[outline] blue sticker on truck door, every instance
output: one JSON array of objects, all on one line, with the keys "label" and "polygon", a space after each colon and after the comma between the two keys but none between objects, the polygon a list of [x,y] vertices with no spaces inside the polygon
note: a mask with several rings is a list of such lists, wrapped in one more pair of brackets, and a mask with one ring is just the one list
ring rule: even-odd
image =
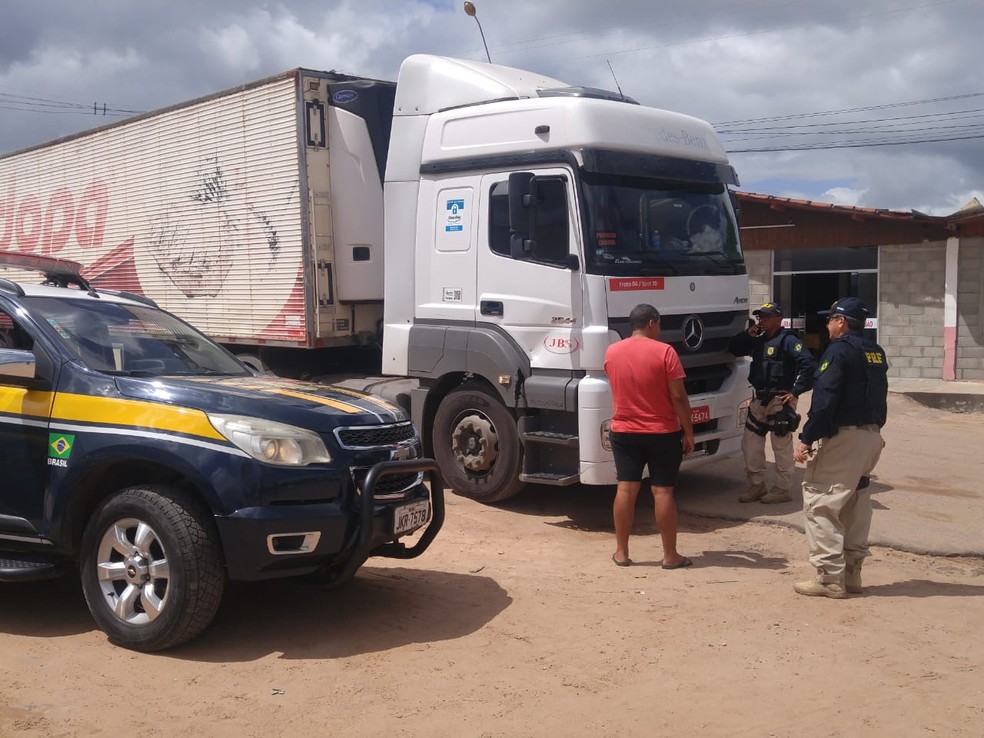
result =
[{"label": "blue sticker on truck door", "polygon": [[445,227],[445,232],[457,232],[463,230],[463,212],[465,208],[465,203],[463,199],[450,199],[446,201],[447,220]]},{"label": "blue sticker on truck door", "polygon": [[438,213],[437,218],[436,247],[438,251],[447,252],[460,252],[469,250],[470,240],[470,230],[471,208],[473,200],[473,190],[468,187],[457,187],[440,191],[437,202]]}]

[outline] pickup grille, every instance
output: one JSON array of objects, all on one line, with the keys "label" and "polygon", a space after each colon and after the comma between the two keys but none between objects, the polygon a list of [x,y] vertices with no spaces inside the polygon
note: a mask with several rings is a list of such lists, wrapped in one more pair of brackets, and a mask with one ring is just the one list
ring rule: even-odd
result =
[{"label": "pickup grille", "polygon": [[337,440],[342,447],[348,449],[362,449],[384,447],[399,444],[404,444],[417,438],[416,431],[410,421],[386,425],[337,428],[334,432]]},{"label": "pickup grille", "polygon": [[[390,474],[379,478],[375,487],[374,500],[379,501],[390,501],[404,499],[410,491],[417,487],[422,481],[422,475],[418,473],[410,473],[408,474]],[[353,469],[353,477],[360,496],[364,488],[365,479],[368,473],[368,469]]]}]

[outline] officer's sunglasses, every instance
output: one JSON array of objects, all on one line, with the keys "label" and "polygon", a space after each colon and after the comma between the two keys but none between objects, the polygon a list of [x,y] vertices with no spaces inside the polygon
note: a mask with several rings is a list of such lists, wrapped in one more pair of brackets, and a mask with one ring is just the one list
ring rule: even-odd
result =
[{"label": "officer's sunglasses", "polygon": [[831,322],[833,320],[842,318],[845,316],[839,315],[829,315],[827,319],[827,323]]}]

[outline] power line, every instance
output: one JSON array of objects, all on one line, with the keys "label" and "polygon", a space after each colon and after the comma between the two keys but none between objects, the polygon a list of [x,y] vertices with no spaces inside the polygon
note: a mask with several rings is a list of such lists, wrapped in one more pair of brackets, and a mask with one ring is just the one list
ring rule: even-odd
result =
[{"label": "power line", "polygon": [[968,140],[975,140],[984,138],[984,131],[978,134],[963,136],[951,136],[931,138],[922,138],[894,141],[881,141],[877,140],[822,144],[809,144],[778,147],[770,147],[735,149],[727,149],[729,154],[746,153],[773,153],[795,151],[822,150],[891,146],[938,143]]},{"label": "power line", "polygon": [[24,112],[49,113],[79,113],[91,115],[95,114],[115,117],[138,114],[144,111],[112,108],[105,103],[83,103],[17,94],[0,91],[0,109],[12,110]]},{"label": "power line", "polygon": [[892,108],[931,104],[984,96],[984,92],[974,92],[942,97],[866,106],[836,110],[810,112],[741,120],[722,122],[714,125],[739,125],[749,123],[772,122],[802,118],[847,114]]}]

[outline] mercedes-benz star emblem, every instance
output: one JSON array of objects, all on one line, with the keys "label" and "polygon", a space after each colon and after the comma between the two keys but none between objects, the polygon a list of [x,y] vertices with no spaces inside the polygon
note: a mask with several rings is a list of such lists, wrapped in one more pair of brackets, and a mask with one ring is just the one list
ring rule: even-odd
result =
[{"label": "mercedes-benz star emblem", "polygon": [[704,337],[704,326],[699,316],[693,315],[685,319],[683,326],[683,345],[690,351],[697,351],[703,343]]}]

